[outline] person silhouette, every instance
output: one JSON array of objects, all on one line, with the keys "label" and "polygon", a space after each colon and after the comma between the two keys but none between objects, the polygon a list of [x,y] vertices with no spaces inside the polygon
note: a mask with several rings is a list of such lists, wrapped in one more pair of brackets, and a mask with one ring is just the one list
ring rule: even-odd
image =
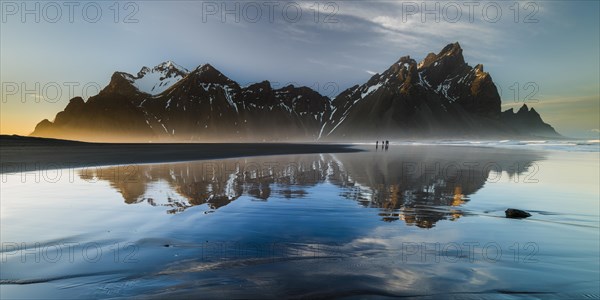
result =
[{"label": "person silhouette", "polygon": [[376,149],[378,149],[378,145],[379,141],[376,141]]}]

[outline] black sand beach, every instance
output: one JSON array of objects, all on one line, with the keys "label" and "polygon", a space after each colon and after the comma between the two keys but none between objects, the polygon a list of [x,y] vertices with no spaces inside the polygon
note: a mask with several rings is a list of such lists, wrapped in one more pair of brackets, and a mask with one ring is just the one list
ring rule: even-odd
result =
[{"label": "black sand beach", "polygon": [[0,161],[2,165],[0,173],[20,172],[44,169],[69,168],[77,167],[143,163],[171,162],[212,159],[268,155],[354,152],[361,151],[345,144],[256,143],[150,143],[146,144],[138,143],[90,143],[66,140],[0,135]]}]

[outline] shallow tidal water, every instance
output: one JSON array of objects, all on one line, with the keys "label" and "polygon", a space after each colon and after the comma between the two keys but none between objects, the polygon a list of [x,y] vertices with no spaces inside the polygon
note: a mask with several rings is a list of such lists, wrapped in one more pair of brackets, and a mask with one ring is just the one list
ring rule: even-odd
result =
[{"label": "shallow tidal water", "polygon": [[[0,224],[1,243],[0,298],[163,298],[167,297],[248,298],[414,297],[421,299],[600,298],[600,200],[600,152],[548,150],[537,147],[508,148],[443,145],[392,145],[387,151],[364,145],[365,152],[337,154],[289,155],[189,162],[63,169],[1,175]],[[507,219],[503,213],[508,207],[526,210],[533,215],[526,219]]]}]

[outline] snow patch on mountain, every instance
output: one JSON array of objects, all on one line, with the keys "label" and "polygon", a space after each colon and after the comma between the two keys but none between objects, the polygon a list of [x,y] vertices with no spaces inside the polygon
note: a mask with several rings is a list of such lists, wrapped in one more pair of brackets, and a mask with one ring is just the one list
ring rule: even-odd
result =
[{"label": "snow patch on mountain", "polygon": [[187,69],[171,61],[166,61],[152,68],[144,67],[138,72],[137,76],[126,74],[125,78],[135,87],[140,91],[154,96],[163,92],[175,84],[189,73]]},{"label": "snow patch on mountain", "polygon": [[360,99],[362,99],[366,97],[368,95],[379,89],[382,85],[382,83],[378,83],[374,85],[369,87],[368,88],[366,91],[362,93]]}]

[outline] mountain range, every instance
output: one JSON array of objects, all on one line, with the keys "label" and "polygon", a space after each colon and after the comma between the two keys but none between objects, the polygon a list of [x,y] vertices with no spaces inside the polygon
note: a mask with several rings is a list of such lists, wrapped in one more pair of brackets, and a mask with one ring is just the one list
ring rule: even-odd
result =
[{"label": "mountain range", "polygon": [[269,141],[336,141],[408,138],[523,137],[527,136],[556,137],[560,136],[550,125],[546,124],[535,110],[524,105],[515,113],[512,109],[502,112],[500,108],[501,100],[491,76],[483,70],[483,65],[470,66],[465,62],[460,44],[454,43],[446,46],[438,53],[429,53],[424,60],[418,63],[408,56],[402,57],[381,74],[374,74],[365,84],[353,86],[331,99],[307,87],[298,87],[291,85],[275,90],[267,80],[243,87],[209,64],[204,64],[191,71],[168,60],[152,68],[144,67],[135,75],[117,71],[113,74],[109,84],[96,95],[85,101],[79,96],[71,99],[65,109],[57,114],[53,121],[44,120],[37,124],[31,136],[72,139],[90,141]]}]

